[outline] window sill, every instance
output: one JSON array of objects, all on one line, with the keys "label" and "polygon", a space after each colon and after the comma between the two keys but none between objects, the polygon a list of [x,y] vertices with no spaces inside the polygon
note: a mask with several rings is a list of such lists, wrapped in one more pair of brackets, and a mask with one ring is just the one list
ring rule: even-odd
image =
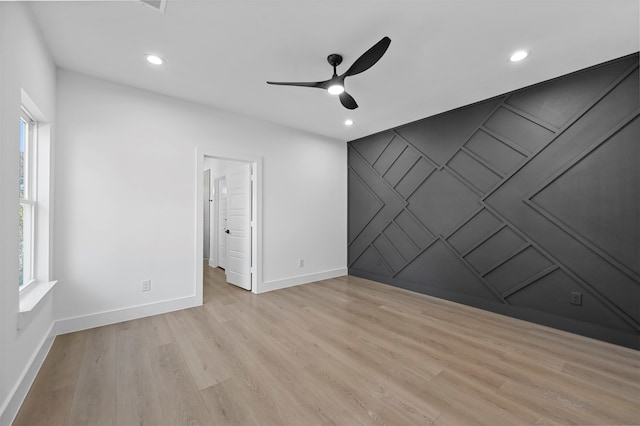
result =
[{"label": "window sill", "polygon": [[19,299],[18,321],[17,328],[19,331],[25,326],[28,321],[31,312],[35,310],[40,303],[56,284],[59,281],[44,282],[35,282],[31,284],[26,288],[20,292]]}]

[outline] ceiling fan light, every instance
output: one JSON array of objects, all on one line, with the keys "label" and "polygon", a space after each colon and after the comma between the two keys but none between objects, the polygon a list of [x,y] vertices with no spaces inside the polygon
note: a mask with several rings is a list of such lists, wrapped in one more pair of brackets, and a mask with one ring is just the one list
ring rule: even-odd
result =
[{"label": "ceiling fan light", "polygon": [[328,92],[333,95],[339,95],[343,93],[345,89],[343,88],[345,87],[339,84],[333,84],[335,85],[331,85],[328,89]]}]

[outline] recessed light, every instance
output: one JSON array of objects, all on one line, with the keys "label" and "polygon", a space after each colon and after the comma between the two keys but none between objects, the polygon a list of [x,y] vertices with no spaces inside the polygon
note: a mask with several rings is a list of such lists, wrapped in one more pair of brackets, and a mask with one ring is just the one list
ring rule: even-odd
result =
[{"label": "recessed light", "polygon": [[529,52],[524,50],[520,50],[515,52],[510,56],[510,61],[513,62],[517,62],[522,60],[529,56]]},{"label": "recessed light", "polygon": [[345,120],[344,124],[347,126],[352,126],[354,123],[354,121],[350,119],[346,119],[348,120]]},{"label": "recessed light", "polygon": [[146,60],[150,63],[154,65],[163,65],[164,63],[164,59],[156,55],[152,54],[148,54],[147,56],[146,54]]}]

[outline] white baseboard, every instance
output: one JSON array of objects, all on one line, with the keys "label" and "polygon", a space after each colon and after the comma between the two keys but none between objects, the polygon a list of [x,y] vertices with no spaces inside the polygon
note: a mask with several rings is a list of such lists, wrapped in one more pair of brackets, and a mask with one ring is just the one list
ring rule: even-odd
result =
[{"label": "white baseboard", "polygon": [[258,293],[263,293],[271,291],[290,287],[342,276],[349,274],[347,267],[325,271],[282,279],[263,282],[258,288]]},{"label": "white baseboard", "polygon": [[38,349],[32,356],[16,384],[9,394],[4,404],[0,409],[0,426],[11,425],[15,418],[26,396],[51,348],[55,338],[55,322],[53,322],[41,342]]},{"label": "white baseboard", "polygon": [[[52,323],[48,331],[40,344],[39,349],[35,352],[22,375],[0,410],[0,425],[4,426],[12,423],[47,355],[53,343],[55,336],[68,333],[117,323],[121,322],[198,306],[195,295],[187,297],[143,305],[58,320]],[[265,282],[260,285],[259,292],[261,293],[313,282],[347,275],[348,268],[336,269]]]},{"label": "white baseboard", "polygon": [[81,316],[58,320],[56,323],[56,335],[64,334],[117,323],[121,322],[150,316],[198,306],[195,295],[182,298],[176,299],[149,304],[141,305],[93,314]]}]

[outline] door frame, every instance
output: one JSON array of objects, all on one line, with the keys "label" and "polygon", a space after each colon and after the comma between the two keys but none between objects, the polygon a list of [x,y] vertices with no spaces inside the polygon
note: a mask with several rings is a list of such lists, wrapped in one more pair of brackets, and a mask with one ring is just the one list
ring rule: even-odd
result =
[{"label": "door frame", "polygon": [[[252,204],[253,216],[251,238],[252,264],[251,268],[252,280],[252,292],[256,294],[260,292],[260,288],[262,284],[262,273],[263,269],[262,258],[262,181],[263,157],[235,152],[220,148],[215,149],[207,147],[196,146],[195,193],[201,195],[203,191],[203,185],[204,161],[205,157],[215,158],[226,160],[246,162],[251,164],[252,172]],[[201,196],[196,196],[195,215],[196,220],[195,239],[195,272],[196,284],[195,292],[197,306],[203,304],[203,267],[202,263],[203,249],[203,200]]]},{"label": "door frame", "polygon": [[[207,169],[203,171],[204,180],[203,178],[203,189],[202,194],[206,195],[203,199],[203,215],[208,207],[208,214],[209,222],[207,225],[205,218],[203,217],[203,240],[207,241],[209,242],[208,246],[203,243],[203,260],[207,260],[207,264],[211,256],[211,238],[212,234],[211,227],[211,221],[212,209],[211,200],[212,202],[211,193],[212,195],[211,186],[211,169]],[[208,173],[208,182],[206,182],[206,186],[209,190],[205,192],[205,182],[207,179],[207,171]],[[206,231],[208,228],[208,236]],[[205,251],[208,255],[204,255]]]},{"label": "door frame", "polygon": [[214,183],[213,212],[213,221],[214,225],[212,231],[213,241],[211,246],[215,249],[211,251],[210,262],[210,267],[213,262],[213,267],[221,267],[220,254],[220,231],[219,233],[220,224],[221,185],[222,180],[227,179],[223,176],[214,179]]}]

